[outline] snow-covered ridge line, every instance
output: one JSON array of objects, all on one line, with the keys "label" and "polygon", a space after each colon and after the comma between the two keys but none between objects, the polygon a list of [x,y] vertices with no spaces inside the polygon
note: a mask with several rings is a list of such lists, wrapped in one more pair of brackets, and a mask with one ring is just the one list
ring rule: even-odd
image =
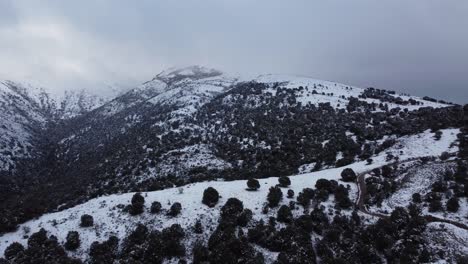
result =
[{"label": "snow-covered ridge line", "polygon": [[[202,105],[215,95],[226,91],[242,82],[257,82],[271,85],[278,84],[282,88],[289,88],[308,87],[308,91],[297,94],[300,102],[304,104],[311,103],[311,104],[328,103],[335,108],[345,108],[349,101],[350,97],[358,98],[364,93],[365,89],[349,85],[300,76],[276,74],[263,74],[256,76],[243,76],[239,74],[231,74],[201,66],[190,66],[181,68],[171,68],[163,71],[150,80],[143,83],[135,88],[103,105],[98,111],[105,116],[112,116],[128,108],[147,102],[155,104],[163,102],[168,103],[175,103],[182,105],[180,113],[190,114],[194,113],[193,105]],[[395,94],[391,97],[399,97],[405,100],[413,99],[421,105],[400,105],[388,102],[384,102],[390,110],[398,107],[402,109],[406,108],[411,111],[424,107],[432,107],[437,108],[449,106],[445,104],[428,101],[418,97],[399,94]],[[369,103],[381,103],[380,100],[368,98],[359,98]]]},{"label": "snow-covered ridge line", "polygon": [[[246,181],[233,181],[229,182],[219,181],[203,182],[186,185],[182,189],[176,188],[144,193],[146,204],[146,212],[138,216],[131,216],[118,208],[121,204],[125,205],[130,203],[133,193],[118,194],[100,197],[64,211],[47,214],[37,219],[22,224],[16,232],[4,234],[0,239],[0,257],[8,245],[15,241],[26,244],[25,235],[37,232],[40,228],[44,228],[57,237],[60,242],[64,242],[68,231],[79,231],[81,240],[81,247],[72,255],[85,259],[92,241],[104,241],[111,235],[115,235],[121,239],[140,222],[154,229],[161,229],[177,223],[186,228],[191,227],[197,219],[200,219],[207,228],[216,226],[221,206],[231,197],[235,197],[242,201],[245,207],[253,211],[254,219],[267,218],[273,213],[265,214],[261,213],[269,187],[277,185],[277,178],[273,177],[259,180],[261,188],[254,192],[246,191]],[[408,159],[426,156],[439,156],[444,152],[454,153],[459,150],[455,143],[460,129],[444,129],[440,140],[434,140],[434,134],[428,130],[420,134],[399,138],[394,146],[376,156],[372,157],[373,161],[369,166],[366,162],[357,162],[345,167],[331,169],[292,176],[290,189],[297,193],[307,187],[313,187],[316,181],[321,178],[339,180],[341,171],[345,168],[351,168],[358,173],[383,166],[391,162],[386,160],[387,154],[398,155],[402,161]],[[154,201],[160,201],[166,210],[173,202],[180,202],[183,208],[180,216],[175,218],[169,217],[164,214],[152,215],[147,212],[148,206]],[[221,196],[219,203],[213,208],[209,208],[201,203],[203,191],[210,186],[218,190]],[[91,214],[95,220],[95,226],[91,228],[79,228],[80,218],[84,214]],[[194,235],[184,241],[189,249],[196,238],[204,235]],[[356,186],[351,183],[350,188],[351,199],[355,199]],[[283,199],[283,204],[287,204],[290,199]]]}]

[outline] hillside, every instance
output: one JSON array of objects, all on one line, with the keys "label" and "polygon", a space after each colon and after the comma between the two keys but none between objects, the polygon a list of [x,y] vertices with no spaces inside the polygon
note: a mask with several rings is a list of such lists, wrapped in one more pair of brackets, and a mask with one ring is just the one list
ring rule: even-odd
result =
[{"label": "hillside", "polygon": [[94,109],[105,102],[95,96],[87,94],[83,91],[66,91],[63,97],[52,94],[42,87],[29,84],[5,80],[0,82],[0,133],[2,136],[0,139],[0,173],[12,172],[16,167],[18,161],[37,156],[41,150],[43,141],[47,141],[41,134],[46,131],[47,127],[58,120],[63,119],[67,119],[81,115]]},{"label": "hillside", "polygon": [[[278,207],[271,208],[267,213],[263,212],[269,188],[277,185],[279,179],[274,177],[259,180],[260,188],[256,191],[247,191],[246,181],[218,181],[198,183],[187,185],[180,188],[172,188],[161,191],[142,193],[146,205],[144,211],[141,215],[133,216],[123,210],[124,206],[131,203],[133,193],[104,196],[60,212],[45,215],[36,220],[30,221],[20,226],[17,232],[4,235],[0,239],[0,253],[13,241],[21,241],[25,246],[27,237],[43,228],[58,238],[59,243],[65,243],[68,231],[78,231],[81,242],[81,247],[70,255],[84,260],[89,257],[89,248],[94,241],[102,242],[107,240],[111,236],[115,236],[122,242],[127,235],[139,225],[143,224],[152,231],[167,228],[174,224],[178,224],[186,231],[186,237],[182,240],[187,252],[191,252],[197,240],[206,241],[212,234],[219,222],[222,205],[230,198],[234,197],[240,200],[245,208],[251,209],[253,217],[250,224],[242,228],[246,232],[261,220],[268,222],[268,218],[276,216]],[[354,183],[341,182],[340,172],[346,168],[351,168],[357,173],[364,173],[391,163],[385,157],[392,153],[396,155],[402,153],[400,162],[404,164],[409,161],[428,156],[439,157],[443,152],[455,153],[459,150],[454,144],[459,132],[455,129],[442,130],[442,136],[440,140],[434,139],[434,134],[428,131],[414,136],[410,136],[399,139],[394,147],[390,148],[384,153],[372,157],[373,163],[360,162],[354,163],[342,168],[331,169],[299,175],[290,176],[291,185],[284,189],[284,196],[279,206],[288,205],[290,201],[295,201],[295,197],[285,198],[286,190],[293,190],[295,194],[299,194],[305,187],[314,188],[318,179],[334,180],[341,184],[345,184],[349,191],[349,198],[353,201],[357,199],[358,189]],[[350,216],[353,211],[351,208],[342,210],[335,207],[335,200],[332,195],[331,199],[315,204],[323,206],[322,211],[329,212],[327,217],[332,220],[335,215],[345,215]],[[221,197],[216,206],[211,208],[202,203],[202,195],[204,190],[209,187],[213,187],[218,191]],[[468,241],[468,230],[459,229],[455,231],[447,231],[457,238],[449,240],[459,249],[458,253],[466,251],[466,244],[460,241]],[[90,228],[80,228],[80,216],[88,213],[94,217],[94,226]],[[164,213],[168,207],[177,202],[181,203],[182,207],[181,214],[175,217],[168,216]],[[267,249],[259,249],[263,254],[267,262],[273,262],[278,254]],[[150,214],[150,205],[155,201],[159,201],[162,205],[164,211],[156,214]],[[191,231],[197,220],[201,221],[204,230],[203,234],[195,234]],[[359,215],[366,224],[375,223],[377,219],[360,212]],[[303,210],[309,211],[297,204],[292,211],[295,218],[304,214]],[[467,210],[467,204],[463,201],[462,210]],[[279,224],[278,228],[284,228],[288,223]],[[187,255],[185,259],[191,262],[191,256]],[[440,160],[436,160],[429,163],[437,164]],[[318,239],[322,236],[312,236]]]},{"label": "hillside", "polygon": [[51,102],[46,93],[39,89],[31,87],[26,87],[20,84],[9,81],[1,81],[0,86],[0,133],[3,137],[0,137],[0,172],[13,170],[16,166],[16,162],[20,159],[30,157],[37,150],[36,146],[37,142],[36,139],[41,130],[45,128],[47,121],[50,117],[51,112]]},{"label": "hillside", "polygon": [[[386,263],[394,261],[454,261],[464,256],[466,250],[467,176],[466,162],[468,108],[427,97],[421,98],[374,88],[361,88],[298,76],[262,75],[253,78],[231,75],[214,69],[193,66],[163,71],[150,80],[106,102],[93,100],[85,94],[75,94],[60,107],[53,100],[47,105],[33,96],[9,95],[16,90],[8,86],[0,98],[17,98],[4,103],[8,137],[1,137],[6,142],[12,139],[32,148],[35,154],[17,154],[3,157],[23,157],[16,167],[0,178],[0,255],[8,247],[5,257],[13,256],[19,264],[33,256],[57,258],[59,263],[75,263],[69,256],[94,263],[176,262],[180,259],[196,263],[205,260],[215,263],[226,257],[226,263],[314,263],[340,263],[345,260],[358,263]],[[213,186],[221,196],[213,209],[201,203],[204,190]],[[93,215],[94,228],[79,228],[83,214]],[[285,188],[269,189],[285,179],[289,175],[291,193]],[[258,179],[261,189],[246,191],[246,182]],[[72,230],[73,243],[79,235],[80,247],[71,250],[67,237]],[[451,253],[444,255],[436,253],[446,243],[453,245]],[[180,216],[170,210],[177,201],[183,207]],[[158,200],[164,210],[152,215],[153,205]],[[433,246],[429,241],[441,233],[445,234]],[[385,237],[383,244],[370,243],[377,237]],[[14,240],[28,246],[23,250],[19,244],[9,247]],[[273,204],[280,194],[282,189],[283,197],[279,205]],[[142,207],[142,197],[134,193],[141,192],[145,201]],[[10,150],[22,149],[13,144]],[[197,218],[201,222],[192,230]],[[3,164],[13,164],[10,158]]]}]

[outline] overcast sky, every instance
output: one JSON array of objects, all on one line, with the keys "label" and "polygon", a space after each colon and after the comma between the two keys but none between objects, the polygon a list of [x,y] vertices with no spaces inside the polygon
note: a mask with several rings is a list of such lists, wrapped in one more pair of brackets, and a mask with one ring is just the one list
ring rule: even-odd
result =
[{"label": "overcast sky", "polygon": [[300,1],[290,0],[153,0],[124,1],[114,0],[65,1],[61,0],[0,0],[0,78],[34,81],[56,90],[83,88],[98,90],[110,85],[126,86],[146,81],[167,67],[197,64],[240,73],[279,73],[303,75],[365,87],[371,86],[429,96],[468,104],[468,1],[464,0],[341,0]]}]

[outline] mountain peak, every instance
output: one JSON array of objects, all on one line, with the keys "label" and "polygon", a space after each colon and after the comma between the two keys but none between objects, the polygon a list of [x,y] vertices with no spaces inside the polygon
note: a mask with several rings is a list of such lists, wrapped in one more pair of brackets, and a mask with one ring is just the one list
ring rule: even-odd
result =
[{"label": "mountain peak", "polygon": [[222,75],[221,71],[215,69],[197,65],[187,66],[189,67],[175,68],[170,68],[159,73],[154,79],[156,79],[167,83],[171,83],[179,81],[186,78],[190,79],[195,80],[213,77],[217,76]]}]

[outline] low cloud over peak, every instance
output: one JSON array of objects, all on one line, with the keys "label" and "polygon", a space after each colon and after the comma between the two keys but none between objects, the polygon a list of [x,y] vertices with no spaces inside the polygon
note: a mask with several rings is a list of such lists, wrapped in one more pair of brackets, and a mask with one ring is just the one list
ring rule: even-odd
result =
[{"label": "low cloud over peak", "polygon": [[66,89],[89,89],[98,90],[109,85],[132,86],[154,77],[157,73],[174,65],[206,65],[229,72],[252,73],[279,73],[304,75],[366,87],[370,86],[435,97],[462,103],[468,102],[467,86],[468,78],[465,72],[468,67],[468,36],[465,32],[468,25],[468,3],[464,1],[378,1],[288,1],[194,1],[83,1],[75,2],[52,0],[39,1],[7,0],[0,3],[0,76],[20,81],[25,79],[36,80],[58,91]]}]

